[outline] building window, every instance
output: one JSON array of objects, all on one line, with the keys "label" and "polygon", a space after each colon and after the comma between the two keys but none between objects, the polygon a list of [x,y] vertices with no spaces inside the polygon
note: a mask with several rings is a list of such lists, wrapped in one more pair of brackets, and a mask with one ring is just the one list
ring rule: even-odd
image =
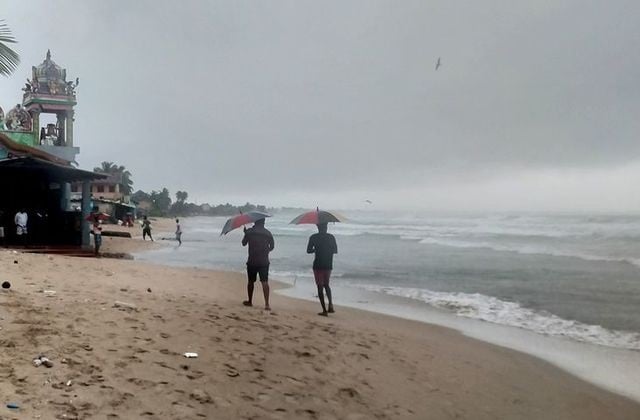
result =
[{"label": "building window", "polygon": [[104,192],[104,186],[102,185],[98,185],[97,188],[97,192]]},{"label": "building window", "polygon": [[79,188],[78,184],[72,184],[71,189],[72,192],[75,193],[79,192]]},{"label": "building window", "polygon": [[116,188],[115,185],[109,185],[109,191],[110,193],[114,193],[116,192]]}]

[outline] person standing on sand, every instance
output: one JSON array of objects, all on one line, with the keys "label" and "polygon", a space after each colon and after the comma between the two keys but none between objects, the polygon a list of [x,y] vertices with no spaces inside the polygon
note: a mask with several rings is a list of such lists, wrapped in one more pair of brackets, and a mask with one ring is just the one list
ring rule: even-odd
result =
[{"label": "person standing on sand", "polygon": [[27,233],[28,215],[24,209],[19,210],[14,217],[14,222],[16,226],[16,234],[21,241],[22,245],[26,247],[27,239]]},{"label": "person standing on sand", "polygon": [[176,229],[175,236],[176,234],[176,239],[179,243],[179,247],[181,244],[181,237],[182,233],[181,226],[179,220],[180,219],[176,219]]},{"label": "person standing on sand", "polygon": [[248,294],[248,299],[242,303],[246,306],[252,306],[252,300],[254,289],[254,285],[259,275],[263,291],[265,304],[265,310],[270,310],[268,277],[269,267],[269,254],[274,248],[274,240],[271,232],[264,227],[265,219],[260,219],[255,222],[253,227],[249,229],[244,228],[244,236],[242,240],[242,246],[248,246],[247,272],[248,278],[247,290]]},{"label": "person standing on sand", "polygon": [[92,229],[91,231],[94,236],[94,253],[95,257],[99,257],[99,253],[102,242],[101,234],[102,232],[102,227],[100,226],[99,217],[96,213],[92,213]]},{"label": "person standing on sand", "polygon": [[143,240],[147,240],[146,239],[147,234],[152,241],[154,241],[151,234],[151,223],[148,219],[146,215],[143,218],[142,226],[143,232]]},{"label": "person standing on sand", "polygon": [[[322,312],[317,315],[328,316],[328,313],[334,313],[331,290],[329,284],[330,277],[333,266],[333,255],[338,253],[337,244],[334,236],[327,233],[327,223],[317,224],[318,233],[312,235],[309,239],[307,250],[307,254],[315,253],[315,258],[313,264],[313,271],[319,298],[322,308]],[[325,304],[324,293],[325,291],[328,299],[328,310]]]}]

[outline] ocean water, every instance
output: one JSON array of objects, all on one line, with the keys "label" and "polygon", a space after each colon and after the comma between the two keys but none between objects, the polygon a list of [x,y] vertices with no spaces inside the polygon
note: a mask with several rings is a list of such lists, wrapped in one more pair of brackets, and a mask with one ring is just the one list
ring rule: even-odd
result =
[{"label": "ocean water", "polygon": [[[468,336],[527,353],[545,360],[585,380],[640,402],[640,221],[640,216],[567,214],[435,214],[346,211],[349,222],[330,225],[329,230],[336,236],[339,252],[334,261],[332,288],[336,307],[348,306],[453,328]],[[226,218],[188,218],[182,220],[183,243],[140,254],[136,258],[163,264],[245,271],[246,249],[241,246],[242,233],[240,229],[224,236],[219,235]],[[306,254],[307,238],[316,231],[315,226],[293,226],[288,223],[297,213],[280,212],[268,219],[267,226],[274,234],[276,247],[271,256],[271,277],[292,285],[278,293],[308,300],[319,308],[311,270],[312,256]],[[171,240],[172,233],[154,232],[154,236]]]},{"label": "ocean water", "polygon": [[[453,315],[523,329],[539,334],[620,349],[640,350],[640,216],[568,214],[449,214],[390,213],[357,211],[346,212],[349,222],[331,225],[330,230],[336,237],[339,249],[332,277],[334,288],[343,289],[353,302],[378,301],[384,296],[402,298],[440,309]],[[242,234],[241,229],[221,237],[219,233],[226,218],[191,218],[183,220],[183,246],[161,249],[137,257],[167,264],[196,266],[243,271],[247,252],[240,244]],[[275,236],[276,248],[271,255],[271,277],[297,285],[289,294],[312,298],[315,292],[310,268],[312,257],[306,254],[307,237],[315,231],[315,226],[295,226],[287,223],[297,214],[282,212],[267,220],[267,226]],[[335,297],[337,306],[342,303],[339,291]]]}]

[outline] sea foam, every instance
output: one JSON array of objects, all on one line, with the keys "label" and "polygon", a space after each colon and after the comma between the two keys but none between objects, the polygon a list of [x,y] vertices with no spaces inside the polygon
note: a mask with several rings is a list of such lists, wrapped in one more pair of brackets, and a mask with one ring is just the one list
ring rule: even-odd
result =
[{"label": "sea foam", "polygon": [[640,333],[612,330],[596,325],[591,325],[562,318],[544,311],[538,311],[524,307],[516,302],[503,301],[497,298],[476,293],[444,292],[437,292],[419,288],[394,287],[374,285],[357,285],[367,290],[418,300],[438,308],[451,311],[460,316],[526,329],[541,334],[567,338],[587,343],[632,350],[640,350]]}]

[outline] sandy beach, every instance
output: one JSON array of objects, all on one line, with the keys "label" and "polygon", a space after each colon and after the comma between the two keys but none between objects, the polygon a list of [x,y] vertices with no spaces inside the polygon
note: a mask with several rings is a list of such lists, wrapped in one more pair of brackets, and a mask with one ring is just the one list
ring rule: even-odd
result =
[{"label": "sandy beach", "polygon": [[[61,257],[0,251],[1,281],[11,281],[12,289],[0,292],[0,374],[1,418],[83,419],[87,418],[114,419],[406,419],[640,419],[640,404],[584,382],[538,359],[462,336],[453,330],[340,307],[332,318],[318,318],[316,305],[273,294],[271,312],[242,306],[246,282],[241,274],[190,268],[173,268],[126,260]],[[139,228],[134,228],[135,239],[108,238],[104,245],[111,253],[140,251],[158,245],[139,240]],[[34,366],[33,359],[43,354],[53,362],[52,368]],[[184,352],[197,352],[198,358],[184,358]],[[16,403],[19,409],[7,409],[6,403]]]}]

